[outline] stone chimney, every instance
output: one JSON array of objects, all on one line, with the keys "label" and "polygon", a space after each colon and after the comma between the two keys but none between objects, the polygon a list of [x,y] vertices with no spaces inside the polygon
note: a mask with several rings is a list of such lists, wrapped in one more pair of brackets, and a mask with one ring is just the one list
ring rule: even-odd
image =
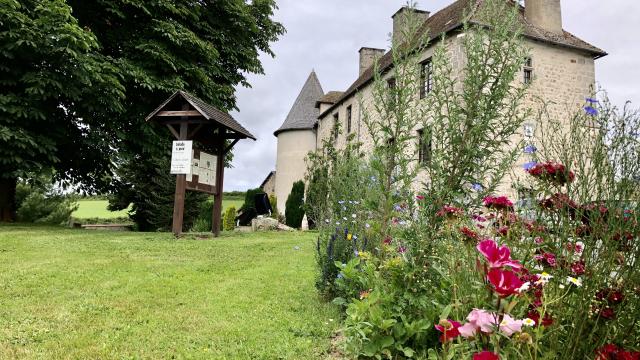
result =
[{"label": "stone chimney", "polygon": [[374,64],[375,60],[379,58],[384,55],[385,51],[384,49],[378,49],[374,48],[362,47],[359,51],[359,76],[363,74],[365,70]]},{"label": "stone chimney", "polygon": [[545,30],[558,34],[563,34],[561,7],[561,0],[525,0],[525,16],[530,23]]},{"label": "stone chimney", "polygon": [[428,19],[430,12],[413,8],[413,9],[406,6],[402,6],[392,17],[393,21],[392,46],[395,46],[396,44],[400,44],[404,41],[402,32],[408,20],[412,16],[417,16],[420,22],[422,23]]}]

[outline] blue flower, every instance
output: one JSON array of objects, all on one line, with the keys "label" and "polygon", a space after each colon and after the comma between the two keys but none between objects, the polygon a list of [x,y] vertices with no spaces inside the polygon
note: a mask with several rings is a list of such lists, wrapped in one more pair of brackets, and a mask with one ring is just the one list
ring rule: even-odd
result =
[{"label": "blue flower", "polygon": [[337,279],[342,279],[344,276],[342,272],[341,272],[337,275]]},{"label": "blue flower", "polygon": [[394,209],[397,211],[401,211],[402,209],[403,208],[399,205],[394,205]]},{"label": "blue flower", "polygon": [[523,169],[528,171],[529,170],[536,166],[538,164],[535,162],[528,162],[523,165]]},{"label": "blue flower", "polygon": [[359,255],[359,253],[356,249],[354,252],[355,257],[358,257]]},{"label": "blue flower", "polygon": [[598,111],[593,107],[589,105],[590,106],[585,106],[584,109],[587,115],[593,116],[597,116],[598,115]]},{"label": "blue flower", "polygon": [[482,185],[478,183],[474,183],[473,185],[472,183],[472,189],[475,191],[481,191],[483,190],[483,186]]},{"label": "blue flower", "polygon": [[597,99],[593,98],[586,98],[586,100],[588,103],[595,104],[599,103],[599,101]]},{"label": "blue flower", "polygon": [[534,145],[530,144],[529,144],[524,147],[524,153],[528,154],[532,154],[536,152],[537,150],[537,149]]}]

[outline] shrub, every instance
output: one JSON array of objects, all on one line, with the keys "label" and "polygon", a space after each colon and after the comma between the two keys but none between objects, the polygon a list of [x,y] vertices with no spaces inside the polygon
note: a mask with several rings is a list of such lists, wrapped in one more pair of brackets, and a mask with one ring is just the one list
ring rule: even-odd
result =
[{"label": "shrub", "polygon": [[68,223],[72,213],[76,210],[78,206],[74,198],[57,194],[49,195],[38,189],[33,189],[21,202],[20,206],[17,211],[17,217],[18,221],[25,222],[41,223],[46,224],[59,225]]},{"label": "shrub", "polygon": [[235,223],[236,211],[235,207],[231,206],[232,207],[227,208],[224,214],[223,229],[225,231],[233,231],[235,228]]},{"label": "shrub", "polygon": [[286,202],[285,217],[286,225],[295,228],[300,228],[301,226],[304,215],[304,181],[298,181],[293,184],[292,189],[288,197]]},{"label": "shrub", "polygon": [[247,190],[245,195],[244,202],[242,206],[239,210],[241,211],[245,211],[251,208],[255,208],[255,195],[263,193],[263,190],[260,188],[254,188],[256,189],[251,189]]},{"label": "shrub", "polygon": [[276,195],[272,194],[270,195],[269,196],[269,202],[272,209],[272,212],[271,217],[275,219],[279,219],[279,213],[277,205],[277,199]]}]

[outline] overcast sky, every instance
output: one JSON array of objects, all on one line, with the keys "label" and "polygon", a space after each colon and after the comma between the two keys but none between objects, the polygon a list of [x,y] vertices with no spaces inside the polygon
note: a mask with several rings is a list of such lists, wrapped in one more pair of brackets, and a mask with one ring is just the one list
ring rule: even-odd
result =
[{"label": "overcast sky", "polygon": [[[405,4],[407,0],[280,0],[276,18],[285,26],[287,33],[271,46],[277,57],[262,56],[265,75],[251,75],[248,79],[253,88],[237,88],[237,104],[240,111],[231,114],[257,137],[259,141],[244,140],[235,146],[233,168],[225,172],[225,191],[242,190],[258,187],[271,170],[275,170],[276,139],[272,134],[282,123],[311,70],[315,69],[325,93],[332,90],[344,91],[358,76],[358,50],[362,47],[388,48],[388,36],[392,28],[391,15]],[[596,79],[601,86],[608,90],[614,103],[622,104],[628,99],[640,108],[640,48],[638,15],[640,11],[640,0],[562,0],[564,29],[588,42],[607,51],[610,55],[596,61]],[[418,2],[418,8],[434,12],[450,4],[454,0],[423,0]]]}]

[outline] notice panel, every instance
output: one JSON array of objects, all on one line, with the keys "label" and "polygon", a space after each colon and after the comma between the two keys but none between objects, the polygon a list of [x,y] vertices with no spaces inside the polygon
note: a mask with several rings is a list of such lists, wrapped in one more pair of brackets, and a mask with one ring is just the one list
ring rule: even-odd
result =
[{"label": "notice panel", "polygon": [[184,174],[186,175],[191,174],[192,152],[192,141],[181,140],[177,141],[173,141],[172,153],[171,162],[171,167],[170,174]]}]

